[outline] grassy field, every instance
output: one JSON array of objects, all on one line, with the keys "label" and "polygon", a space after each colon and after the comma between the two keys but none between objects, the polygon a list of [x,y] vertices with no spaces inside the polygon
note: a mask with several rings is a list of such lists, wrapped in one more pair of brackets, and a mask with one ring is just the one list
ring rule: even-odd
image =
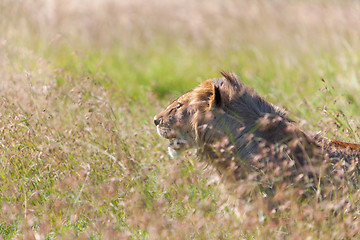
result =
[{"label": "grassy field", "polygon": [[[308,131],[321,131],[324,136],[346,141],[359,142],[360,73],[360,4],[356,1],[260,1],[231,0],[224,2],[219,0],[197,1],[136,0],[112,1],[2,0],[0,6],[0,238],[7,239],[358,239],[360,232],[360,193],[358,185],[337,173],[329,177],[331,181],[327,185],[305,186],[300,177],[292,183],[283,183],[280,178],[274,180],[276,188],[273,196],[267,196],[254,181],[242,180],[235,187],[223,182],[214,169],[200,162],[191,154],[171,160],[166,152],[167,142],[158,136],[152,122],[153,116],[173,99],[208,78],[220,77],[219,71],[233,71],[268,100],[287,109],[299,126]],[[307,190],[309,197],[299,198]]]}]

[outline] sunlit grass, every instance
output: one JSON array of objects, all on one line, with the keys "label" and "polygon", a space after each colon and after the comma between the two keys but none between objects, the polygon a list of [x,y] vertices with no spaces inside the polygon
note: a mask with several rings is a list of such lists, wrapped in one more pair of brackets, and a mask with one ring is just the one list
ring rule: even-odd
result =
[{"label": "sunlit grass", "polygon": [[215,0],[204,3],[160,1],[152,4],[139,1],[106,1],[78,6],[75,1],[45,2],[40,0],[32,2],[3,1],[0,5],[0,96],[0,180],[0,235],[5,239],[17,238],[68,239],[78,238],[99,239],[260,239],[298,238],[329,239],[355,238],[359,231],[359,193],[357,185],[333,178],[333,182],[340,185],[322,185],[323,196],[317,195],[316,188],[308,189],[310,198],[301,200],[299,196],[304,189],[300,179],[291,184],[281,184],[282,176],[273,178],[277,187],[273,198],[265,195],[267,191],[253,181],[240,181],[234,186],[220,182],[216,172],[190,155],[171,160],[166,153],[167,142],[158,137],[152,122],[153,116],[177,96],[189,90],[207,78],[219,77],[219,71],[233,71],[268,100],[289,110],[291,116],[304,130],[321,131],[328,136],[348,141],[359,141],[358,131],[360,43],[358,37],[358,3],[347,1],[342,2],[258,1],[232,1],[221,3]]}]

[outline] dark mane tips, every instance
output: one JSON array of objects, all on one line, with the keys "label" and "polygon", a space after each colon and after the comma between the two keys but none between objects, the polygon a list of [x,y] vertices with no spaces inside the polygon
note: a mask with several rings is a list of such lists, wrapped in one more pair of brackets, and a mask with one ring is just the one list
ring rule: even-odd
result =
[{"label": "dark mane tips", "polygon": [[244,85],[240,80],[235,73],[231,72],[227,72],[223,71],[219,73],[225,78],[225,79],[234,90],[235,92],[240,91],[242,91],[245,86]]},{"label": "dark mane tips", "polygon": [[219,73],[227,80],[233,84],[238,85],[240,82],[239,78],[237,77],[235,73],[231,72],[227,72],[223,71]]}]

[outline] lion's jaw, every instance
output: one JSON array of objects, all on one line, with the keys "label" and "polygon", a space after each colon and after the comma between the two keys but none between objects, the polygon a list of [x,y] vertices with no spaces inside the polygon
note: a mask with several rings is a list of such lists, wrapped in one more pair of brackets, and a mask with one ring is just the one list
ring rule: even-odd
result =
[{"label": "lion's jaw", "polygon": [[[158,125],[157,127],[157,131],[158,135],[164,138],[169,140],[168,151],[169,155],[173,158],[175,158],[183,151],[187,149],[191,148],[189,142],[194,142],[191,140],[189,141],[188,137],[187,137],[179,131],[176,132],[172,129]],[[168,137],[172,135],[172,138]]]}]

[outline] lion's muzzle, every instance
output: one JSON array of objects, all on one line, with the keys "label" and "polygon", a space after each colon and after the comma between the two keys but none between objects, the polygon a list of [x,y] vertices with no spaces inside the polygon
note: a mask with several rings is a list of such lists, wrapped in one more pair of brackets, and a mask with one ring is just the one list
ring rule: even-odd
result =
[{"label": "lion's muzzle", "polygon": [[160,123],[160,119],[159,118],[158,119],[156,115],[154,118],[154,123],[157,127]]}]

